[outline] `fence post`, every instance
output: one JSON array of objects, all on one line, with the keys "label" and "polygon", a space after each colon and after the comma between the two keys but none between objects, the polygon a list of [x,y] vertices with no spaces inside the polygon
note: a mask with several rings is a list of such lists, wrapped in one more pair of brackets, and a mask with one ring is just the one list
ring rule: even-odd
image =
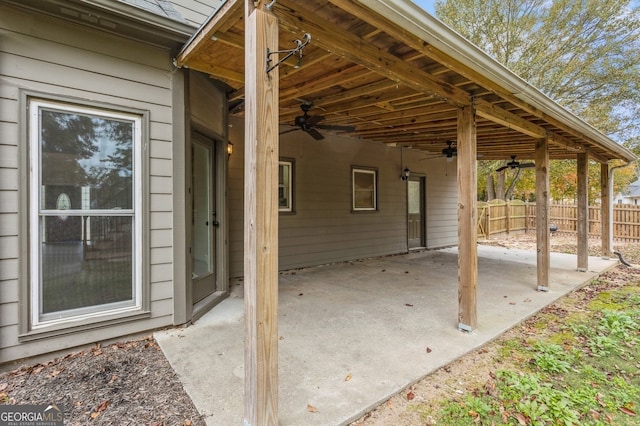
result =
[{"label": "fence post", "polygon": [[488,241],[491,237],[491,212],[492,208],[491,204],[487,204],[485,220],[486,220],[486,238]]},{"label": "fence post", "polygon": [[506,200],[506,213],[505,211],[506,219],[506,225],[505,223],[507,237],[508,236],[510,235],[510,226],[511,208],[512,208],[510,200]]}]

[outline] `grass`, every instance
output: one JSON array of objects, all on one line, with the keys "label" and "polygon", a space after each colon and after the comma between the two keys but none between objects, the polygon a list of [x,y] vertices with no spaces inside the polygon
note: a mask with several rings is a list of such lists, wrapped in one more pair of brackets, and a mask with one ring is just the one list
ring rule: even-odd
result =
[{"label": "grass", "polygon": [[515,334],[498,342],[499,369],[493,370],[485,384],[475,388],[464,396],[449,399],[428,407],[415,407],[431,424],[460,426],[465,425],[639,425],[640,402],[640,281],[635,274],[635,281],[611,286],[606,274],[570,297],[563,306],[547,309],[527,321],[523,326],[536,333]]}]

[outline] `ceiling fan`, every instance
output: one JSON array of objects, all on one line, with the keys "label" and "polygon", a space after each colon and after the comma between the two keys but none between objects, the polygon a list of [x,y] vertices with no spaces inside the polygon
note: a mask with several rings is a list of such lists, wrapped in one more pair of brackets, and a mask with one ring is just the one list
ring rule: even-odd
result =
[{"label": "ceiling fan", "polygon": [[448,140],[447,142],[446,140],[447,146],[447,147],[443,149],[442,150],[442,156],[446,157],[447,158],[451,158],[455,156],[457,156],[457,148],[452,146],[452,145],[456,142],[452,140]]},{"label": "ceiling fan", "polygon": [[497,172],[499,172],[506,169],[514,169],[531,168],[535,167],[535,163],[521,163],[515,160],[516,156],[512,155],[511,157],[511,161],[495,170]]},{"label": "ceiling fan", "polygon": [[[424,160],[428,160],[436,158],[445,158],[449,160],[457,156],[457,148],[453,145],[457,142],[454,140],[447,140],[446,142],[447,146],[441,150],[440,154],[434,154],[428,157],[424,158]],[[433,152],[430,148],[429,151]]]},{"label": "ceiling fan", "polygon": [[309,134],[316,140],[321,140],[325,137],[317,130],[350,131],[354,131],[356,127],[352,126],[329,125],[317,124],[326,118],[320,115],[309,115],[308,113],[312,106],[308,103],[304,103],[299,106],[303,112],[303,115],[295,117],[294,128],[279,132],[283,134],[299,130],[301,130]]}]

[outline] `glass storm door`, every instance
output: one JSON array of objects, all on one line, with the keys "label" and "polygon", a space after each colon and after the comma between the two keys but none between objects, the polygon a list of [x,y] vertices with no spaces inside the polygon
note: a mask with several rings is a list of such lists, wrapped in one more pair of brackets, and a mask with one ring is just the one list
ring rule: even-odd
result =
[{"label": "glass storm door", "polygon": [[215,219],[214,150],[213,142],[200,137],[194,136],[192,144],[192,242],[191,250],[192,266],[192,291],[194,304],[216,291],[215,247],[216,217]]},{"label": "glass storm door", "polygon": [[412,249],[426,246],[425,241],[425,204],[424,195],[425,177],[410,177],[408,181],[408,212],[407,216],[408,220],[408,248]]}]

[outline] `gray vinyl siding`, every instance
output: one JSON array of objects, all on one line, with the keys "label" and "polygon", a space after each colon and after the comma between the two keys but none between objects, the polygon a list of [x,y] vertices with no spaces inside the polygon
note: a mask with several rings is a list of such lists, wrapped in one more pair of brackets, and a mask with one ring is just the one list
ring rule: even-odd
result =
[{"label": "gray vinyl siding", "polygon": [[[0,307],[0,363],[12,360],[148,330],[172,324],[173,302],[172,216],[172,89],[174,74],[169,50],[132,41],[35,14],[28,14],[0,5]],[[115,108],[133,108],[148,113],[147,145],[142,151],[146,161],[145,177],[149,192],[142,195],[148,212],[143,221],[144,234],[148,243],[144,251],[146,288],[150,297],[148,305],[151,315],[147,318],[44,339],[20,342],[19,336],[25,325],[20,323],[20,310],[27,306],[27,301],[20,302],[21,288],[29,284],[19,271],[29,271],[26,257],[19,260],[21,253],[26,254],[27,235],[20,234],[20,220],[27,220],[26,212],[19,212],[20,201],[27,197],[26,166],[20,159],[21,150],[26,149],[24,113],[19,110],[24,92],[95,105],[109,104]]]},{"label": "gray vinyl siding", "polygon": [[[300,131],[282,135],[280,142],[280,156],[295,160],[294,189],[295,213],[279,215],[279,266],[281,270],[375,256],[407,252],[406,182],[400,180],[400,172],[405,165],[414,173],[426,176],[427,208],[427,242],[429,248],[454,245],[457,241],[457,210],[455,162],[448,163],[446,171],[443,158],[424,161],[426,154],[404,150],[402,168],[400,148],[328,135],[323,141],[316,141]],[[229,165],[229,182],[228,195],[230,214],[233,220],[230,231],[230,276],[243,276],[243,206],[244,188],[242,143],[243,137],[243,121],[232,119],[229,138],[236,144]],[[351,175],[352,165],[377,169],[378,195],[378,210],[374,212],[351,212]]]}]

